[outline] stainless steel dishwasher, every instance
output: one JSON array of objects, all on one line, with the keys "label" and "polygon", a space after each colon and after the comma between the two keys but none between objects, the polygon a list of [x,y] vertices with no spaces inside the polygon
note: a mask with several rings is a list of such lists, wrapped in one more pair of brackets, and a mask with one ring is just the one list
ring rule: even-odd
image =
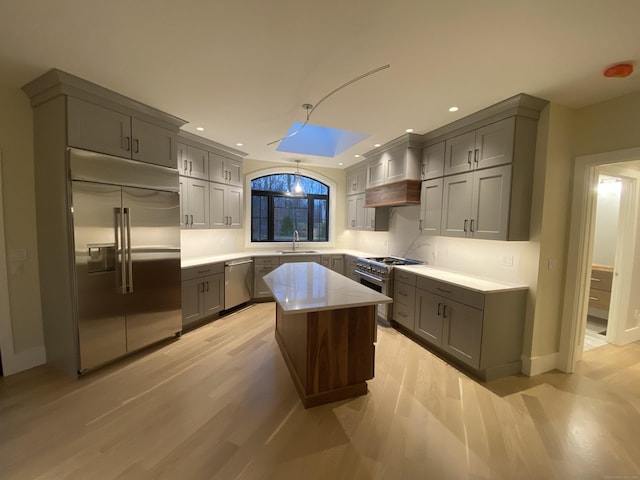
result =
[{"label": "stainless steel dishwasher", "polygon": [[253,262],[252,258],[243,258],[225,262],[225,297],[224,310],[229,309],[249,301],[252,297],[253,275]]}]

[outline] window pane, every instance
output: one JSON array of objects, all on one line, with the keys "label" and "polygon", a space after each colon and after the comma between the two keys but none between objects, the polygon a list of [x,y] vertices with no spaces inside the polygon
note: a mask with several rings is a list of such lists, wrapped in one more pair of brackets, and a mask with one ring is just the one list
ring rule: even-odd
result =
[{"label": "window pane", "polygon": [[320,241],[327,241],[328,237],[327,224],[328,226],[327,209],[327,199],[314,199],[313,214],[313,238]]},{"label": "window pane", "polygon": [[273,218],[274,234],[274,241],[292,241],[294,230],[297,230],[301,241],[308,239],[308,200],[305,198],[295,198],[278,196],[274,198],[274,214]]},{"label": "window pane", "polygon": [[252,197],[252,220],[251,224],[252,230],[252,241],[269,241],[268,230],[268,196],[254,195]]}]

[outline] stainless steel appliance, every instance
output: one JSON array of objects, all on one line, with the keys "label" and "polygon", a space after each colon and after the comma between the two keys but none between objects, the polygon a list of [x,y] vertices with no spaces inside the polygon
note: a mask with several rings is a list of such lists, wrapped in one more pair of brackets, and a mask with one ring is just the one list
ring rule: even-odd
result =
[{"label": "stainless steel appliance", "polygon": [[252,297],[253,279],[253,260],[250,258],[244,258],[231,261],[225,263],[225,298],[224,309],[227,310],[249,301]]},{"label": "stainless steel appliance", "polygon": [[[423,262],[415,260],[389,256],[387,257],[357,257],[355,264],[355,271],[361,284],[390,297],[393,297],[393,265],[409,265],[422,264]],[[392,318],[392,304],[378,304],[377,309],[378,319],[384,324],[389,325]]]},{"label": "stainless steel appliance", "polygon": [[68,162],[71,179],[71,203],[73,238],[75,254],[75,276],[79,354],[79,373],[181,332],[181,285],[178,174],[174,169],[69,148]]}]

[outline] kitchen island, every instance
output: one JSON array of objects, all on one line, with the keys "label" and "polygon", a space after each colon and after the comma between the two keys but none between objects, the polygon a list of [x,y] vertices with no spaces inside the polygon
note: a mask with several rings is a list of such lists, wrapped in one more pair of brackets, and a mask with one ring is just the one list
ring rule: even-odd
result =
[{"label": "kitchen island", "polygon": [[367,393],[366,381],[374,377],[376,314],[376,305],[380,303],[391,303],[392,299],[316,263],[306,262],[284,264],[262,277],[276,300],[276,324],[275,337],[305,408],[311,407]]}]

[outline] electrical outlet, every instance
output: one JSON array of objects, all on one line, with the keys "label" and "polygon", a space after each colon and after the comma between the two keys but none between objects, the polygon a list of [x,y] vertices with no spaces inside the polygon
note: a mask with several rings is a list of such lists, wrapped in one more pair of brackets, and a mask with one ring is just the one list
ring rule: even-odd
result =
[{"label": "electrical outlet", "polygon": [[556,267],[556,259],[554,258],[549,258],[547,262],[547,269],[550,270],[554,270]]},{"label": "electrical outlet", "polygon": [[503,255],[502,258],[502,265],[508,267],[513,267],[514,259],[513,255]]}]

